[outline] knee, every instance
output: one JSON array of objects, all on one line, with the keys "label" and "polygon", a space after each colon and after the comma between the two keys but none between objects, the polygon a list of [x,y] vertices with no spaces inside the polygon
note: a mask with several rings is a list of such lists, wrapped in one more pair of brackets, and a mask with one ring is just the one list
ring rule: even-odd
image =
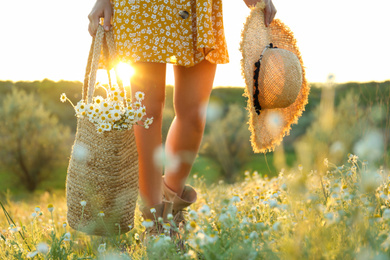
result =
[{"label": "knee", "polygon": [[206,107],[201,105],[199,106],[188,106],[190,107],[176,109],[176,117],[179,121],[184,123],[188,126],[194,131],[199,133],[203,133],[205,125],[206,119]]},{"label": "knee", "polygon": [[151,117],[153,117],[155,121],[156,120],[161,119],[163,115],[164,103],[163,101],[159,102],[155,102],[147,105],[145,105],[146,111],[146,116],[150,118]]}]

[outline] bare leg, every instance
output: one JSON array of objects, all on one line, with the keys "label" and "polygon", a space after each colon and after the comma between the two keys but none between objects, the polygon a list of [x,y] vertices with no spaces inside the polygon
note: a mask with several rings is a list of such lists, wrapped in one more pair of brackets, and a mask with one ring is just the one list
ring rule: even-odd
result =
[{"label": "bare leg", "polygon": [[175,92],[174,96],[175,116],[167,136],[166,145],[166,153],[171,155],[179,159],[179,164],[173,168],[169,168],[165,170],[165,181],[166,185],[180,196],[182,194],[185,183],[197,154],[202,138],[204,130],[206,118],[206,110],[213,84],[216,69],[216,65],[205,60],[200,63],[190,68],[175,66],[174,70],[175,76]]},{"label": "bare leg", "polygon": [[154,163],[154,155],[162,143],[162,115],[165,99],[165,83],[166,65],[157,63],[135,63],[133,66],[136,72],[131,80],[131,86],[133,97],[136,91],[141,91],[145,93],[145,98],[143,102],[146,108],[147,117],[153,117],[154,119],[148,130],[140,126],[135,126],[134,128],[139,159],[139,187],[141,197],[146,206],[150,207],[162,203],[162,192],[161,188],[162,182],[161,178],[162,174],[162,166]]}]

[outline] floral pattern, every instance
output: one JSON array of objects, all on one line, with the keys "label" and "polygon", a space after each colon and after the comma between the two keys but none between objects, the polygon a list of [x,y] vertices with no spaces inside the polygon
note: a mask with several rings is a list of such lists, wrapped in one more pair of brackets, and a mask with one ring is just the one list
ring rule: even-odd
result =
[{"label": "floral pattern", "polygon": [[205,59],[212,63],[219,64],[227,63],[229,60],[223,26],[222,5],[222,0],[113,0],[112,2],[114,11],[113,22],[114,35],[119,57],[123,61],[136,62],[140,61],[145,62],[172,63],[183,66],[192,66]]}]

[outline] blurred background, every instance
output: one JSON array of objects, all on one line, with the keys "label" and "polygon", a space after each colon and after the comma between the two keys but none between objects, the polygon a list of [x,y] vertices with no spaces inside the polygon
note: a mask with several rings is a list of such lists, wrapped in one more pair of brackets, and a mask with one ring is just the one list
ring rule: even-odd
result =
[{"label": "blurred background", "polygon": [[[390,80],[389,69],[390,51],[383,46],[390,46],[390,34],[385,33],[390,21],[390,17],[384,12],[389,10],[390,4],[387,0],[359,1],[346,0],[341,2],[333,0],[322,2],[303,0],[292,1],[284,0],[274,1],[278,11],[277,16],[291,28],[297,39],[307,71],[307,77],[311,84],[309,102],[297,125],[293,125],[291,133],[275,151],[267,154],[253,154],[249,140],[250,136],[247,123],[246,100],[242,95],[244,83],[241,75],[239,45],[242,26],[249,11],[242,1],[224,0],[224,19],[231,63],[219,66],[208,110],[208,120],[200,151],[191,173],[193,177],[204,176],[208,184],[222,180],[231,183],[244,178],[246,171],[272,176],[277,175],[280,171],[293,169],[301,165],[307,171],[316,171],[320,174],[325,171],[323,162],[325,158],[337,165],[341,165],[348,160],[348,153],[356,154],[374,168],[388,168],[390,156],[389,148],[390,119]],[[56,191],[64,193],[67,166],[76,128],[76,120],[73,108],[68,104],[61,103],[59,97],[63,92],[76,104],[80,99],[84,69],[91,39],[87,32],[87,16],[95,1],[17,0],[3,1],[0,5],[2,10],[7,10],[0,18],[0,23],[8,25],[3,28],[4,37],[0,43],[0,114],[2,121],[0,125],[0,193],[5,194],[9,190],[15,198],[24,197],[31,192]],[[163,131],[164,139],[174,115],[172,97],[174,89],[171,66],[169,66],[167,84]]]}]

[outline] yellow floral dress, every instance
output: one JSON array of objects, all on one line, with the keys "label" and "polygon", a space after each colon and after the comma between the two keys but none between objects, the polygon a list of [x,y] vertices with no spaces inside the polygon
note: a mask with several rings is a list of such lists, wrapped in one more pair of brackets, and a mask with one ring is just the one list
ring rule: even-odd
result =
[{"label": "yellow floral dress", "polygon": [[120,60],[127,62],[140,62],[173,63],[179,65],[188,67],[196,64],[205,59],[212,63],[219,64],[227,63],[229,60],[223,26],[222,7],[222,0],[112,0],[114,12],[112,23],[117,50]]}]

